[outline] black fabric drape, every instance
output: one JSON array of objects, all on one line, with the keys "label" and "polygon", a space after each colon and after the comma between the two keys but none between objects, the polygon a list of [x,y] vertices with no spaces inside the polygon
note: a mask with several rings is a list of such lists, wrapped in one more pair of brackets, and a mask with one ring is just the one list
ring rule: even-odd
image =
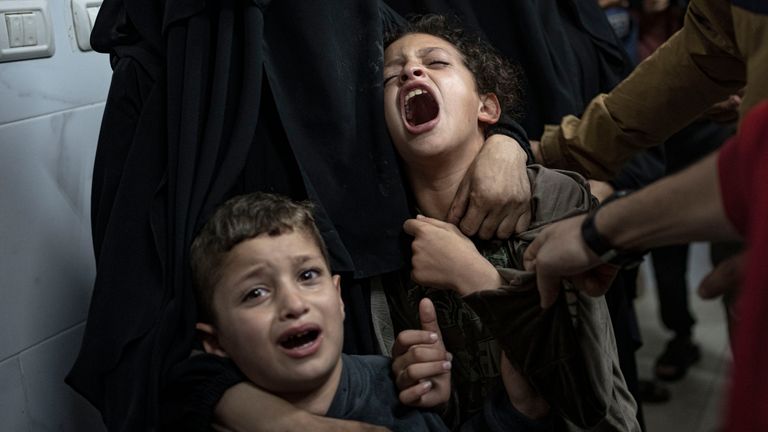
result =
[{"label": "black fabric drape", "polygon": [[[92,222],[97,274],[81,351],[66,381],[99,409],[109,430],[152,430],[157,422],[158,391],[170,367],[186,357],[193,342],[194,304],[187,267],[187,249],[196,231],[215,207],[232,194],[258,189],[313,199],[318,205],[318,223],[331,251],[333,269],[361,278],[401,267],[400,227],[408,212],[394,153],[384,128],[380,81],[382,17],[377,1],[306,2],[302,1],[105,0],[92,35],[92,47],[111,56],[114,72],[99,139],[93,177]],[[348,296],[360,304],[346,305],[365,311],[365,294]],[[348,326],[369,329],[364,313]],[[299,182],[289,180],[295,172],[301,173]]]}]

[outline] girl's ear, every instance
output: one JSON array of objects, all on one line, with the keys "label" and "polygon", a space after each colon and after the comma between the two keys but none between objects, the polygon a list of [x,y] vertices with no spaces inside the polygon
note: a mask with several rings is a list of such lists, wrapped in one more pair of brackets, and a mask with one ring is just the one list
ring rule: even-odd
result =
[{"label": "girl's ear", "polygon": [[210,354],[214,354],[223,357],[228,357],[227,353],[221,346],[215,327],[210,324],[198,322],[195,327],[201,339],[205,351]]},{"label": "girl's ear", "polygon": [[499,120],[501,113],[501,107],[497,96],[493,93],[487,93],[480,96],[480,101],[478,113],[478,122],[489,125],[494,124]]}]

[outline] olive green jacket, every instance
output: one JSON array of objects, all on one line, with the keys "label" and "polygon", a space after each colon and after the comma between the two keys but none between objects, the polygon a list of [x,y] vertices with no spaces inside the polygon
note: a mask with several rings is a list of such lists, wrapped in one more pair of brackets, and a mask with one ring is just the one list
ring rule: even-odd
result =
[{"label": "olive green jacket", "polygon": [[598,95],[588,106],[581,118],[566,115],[559,126],[547,126],[541,140],[542,163],[547,166],[578,171],[590,179],[609,180],[633,154],[645,148],[657,145],[699,116],[709,107],[744,88],[744,95],[740,113],[745,113],[768,94],[768,17],[731,5],[727,0],[692,0],[685,17],[684,27],[635,69],[633,73],[608,94]]}]

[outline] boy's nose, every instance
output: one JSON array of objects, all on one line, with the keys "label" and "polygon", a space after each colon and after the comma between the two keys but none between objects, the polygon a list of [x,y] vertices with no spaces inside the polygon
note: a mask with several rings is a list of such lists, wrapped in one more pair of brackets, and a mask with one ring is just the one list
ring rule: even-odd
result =
[{"label": "boy's nose", "polygon": [[282,290],[281,295],[281,307],[280,318],[284,320],[290,320],[299,318],[308,312],[309,308],[307,303],[297,287],[291,287]]}]

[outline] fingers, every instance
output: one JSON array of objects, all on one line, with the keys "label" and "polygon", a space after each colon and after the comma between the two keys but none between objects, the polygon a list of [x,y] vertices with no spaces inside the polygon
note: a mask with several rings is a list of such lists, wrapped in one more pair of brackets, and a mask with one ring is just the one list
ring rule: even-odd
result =
[{"label": "fingers", "polygon": [[581,277],[573,277],[572,279],[579,290],[584,291],[588,295],[594,297],[602,296],[607,292],[620,269],[620,267],[609,264],[605,264],[594,268]]},{"label": "fingers", "polygon": [[524,253],[523,258],[523,263],[525,271],[536,272],[536,258],[542,245],[544,242],[544,237],[547,231],[544,231],[528,246]]},{"label": "fingers", "polygon": [[420,401],[422,397],[429,393],[432,388],[432,382],[427,380],[419,383],[408,388],[404,390],[399,393],[399,398],[400,402],[406,405],[412,406],[416,404]]},{"label": "fingers", "polygon": [[419,315],[421,324],[421,328],[423,331],[432,332],[438,336],[437,342],[443,343],[442,342],[441,334],[434,305],[430,299],[425,297],[419,302]]},{"label": "fingers", "polygon": [[477,233],[482,223],[485,219],[487,215],[487,211],[470,202],[465,214],[461,219],[458,225],[461,231],[466,235],[471,237]]},{"label": "fingers", "polygon": [[[516,223],[514,227],[514,232],[519,233],[528,230],[531,222],[531,212],[530,207],[527,207],[525,211],[519,216]],[[509,233],[506,237],[502,237],[500,231],[499,236],[501,238],[506,238],[510,237],[514,233]],[[502,228],[500,225],[500,230]]]},{"label": "fingers", "polygon": [[439,376],[450,372],[451,368],[451,362],[447,360],[428,362],[418,363],[414,363],[403,369],[396,375],[395,380],[398,389],[407,389],[423,381],[428,381]]},{"label": "fingers", "polygon": [[543,158],[541,150],[540,141],[530,140],[529,141],[530,147],[536,163],[543,164],[544,161]]},{"label": "fingers", "polygon": [[469,204],[469,199],[470,183],[466,175],[461,182],[452,202],[446,218],[447,222],[457,226],[464,216]]},{"label": "fingers", "polygon": [[531,216],[530,209],[527,204],[524,209],[523,207],[520,213],[511,213],[505,216],[499,225],[496,231],[496,236],[501,239],[508,239],[515,233],[519,233],[527,230],[530,224]]},{"label": "fingers", "polygon": [[501,211],[492,211],[488,213],[482,222],[478,231],[478,236],[482,239],[487,240],[493,238],[504,219],[505,214]]},{"label": "fingers", "polygon": [[404,222],[403,227],[404,231],[411,236],[416,237],[423,231],[429,227],[434,227],[450,231],[458,234],[460,232],[456,226],[447,222],[421,215],[417,215],[415,219],[409,219]]},{"label": "fingers", "polygon": [[415,237],[419,227],[421,223],[419,220],[415,219],[408,219],[404,222],[403,227],[404,231],[409,235]]},{"label": "fingers", "polygon": [[728,292],[737,290],[741,284],[744,254],[742,253],[724,261],[717,266],[703,279],[698,288],[698,293],[702,298],[707,299],[718,297]]},{"label": "fingers", "polygon": [[447,402],[450,398],[450,392],[444,390],[440,390],[432,381],[426,380],[400,392],[399,397],[400,401],[405,405],[422,408],[434,408]]},{"label": "fingers", "polygon": [[527,271],[536,272],[537,284],[540,296],[540,306],[545,309],[554,304],[559,294],[561,281],[559,277],[554,277],[544,270],[537,267],[536,259],[541,247],[546,242],[547,231],[545,230],[529,245],[524,254],[524,267]]},{"label": "fingers", "polygon": [[413,345],[430,345],[440,340],[440,336],[434,332],[418,330],[406,330],[399,333],[393,345],[392,352],[392,357],[396,358],[406,353]]}]

